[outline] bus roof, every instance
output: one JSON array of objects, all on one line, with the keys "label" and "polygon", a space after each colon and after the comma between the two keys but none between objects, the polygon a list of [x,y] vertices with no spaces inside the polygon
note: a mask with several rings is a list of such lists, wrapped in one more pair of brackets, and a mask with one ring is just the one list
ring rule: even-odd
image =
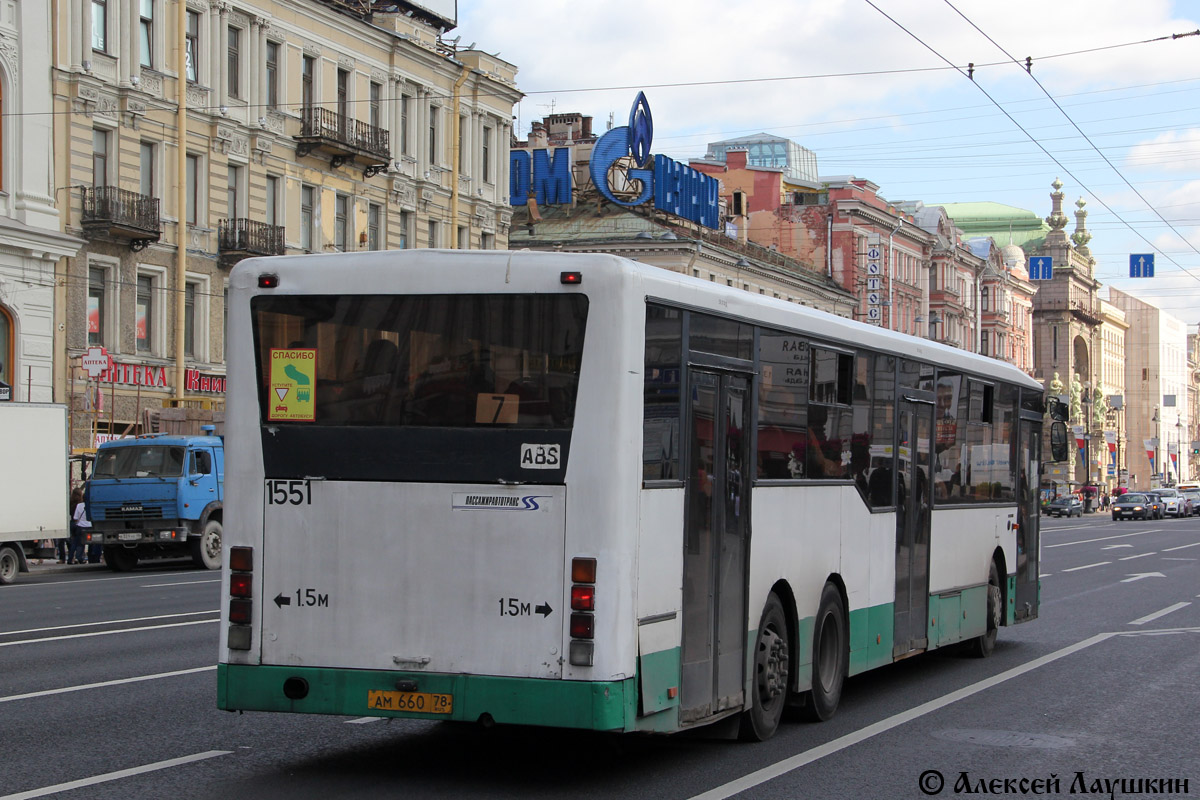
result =
[{"label": "bus roof", "polygon": [[[584,291],[595,280],[616,284],[637,281],[646,298],[773,327],[809,334],[850,347],[862,347],[986,376],[1042,392],[1042,384],[1010,363],[933,341],[841,317],[818,309],[736,289],[610,254],[521,251],[478,251],[414,249],[349,253],[298,255],[245,259],[231,272],[231,287],[257,294],[270,294],[303,284],[303,293],[362,294],[521,291],[579,292],[578,287],[561,285],[559,275],[566,270],[582,272]],[[259,274],[279,275],[279,289],[256,289]],[[398,279],[398,268],[411,267],[413,272]]]}]

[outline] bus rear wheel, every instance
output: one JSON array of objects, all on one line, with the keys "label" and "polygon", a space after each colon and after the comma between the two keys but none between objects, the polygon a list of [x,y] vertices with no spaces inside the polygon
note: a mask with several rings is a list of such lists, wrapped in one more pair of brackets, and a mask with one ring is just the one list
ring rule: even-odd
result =
[{"label": "bus rear wheel", "polygon": [[752,683],[752,705],[742,716],[738,738],[751,741],[764,741],[774,734],[779,724],[787,700],[789,680],[790,637],[783,605],[776,594],[770,593],[764,608],[755,643]]},{"label": "bus rear wheel", "polygon": [[1001,611],[1003,606],[998,569],[994,561],[990,565],[987,588],[986,615],[986,629],[985,633],[971,641],[969,650],[972,655],[981,658],[986,658],[993,652],[1001,619]]},{"label": "bus rear wheel", "polygon": [[803,716],[813,722],[828,720],[836,713],[848,668],[848,649],[846,611],[840,592],[832,583],[827,583],[823,589],[814,627],[814,636],[812,656],[812,688],[803,709]]}]

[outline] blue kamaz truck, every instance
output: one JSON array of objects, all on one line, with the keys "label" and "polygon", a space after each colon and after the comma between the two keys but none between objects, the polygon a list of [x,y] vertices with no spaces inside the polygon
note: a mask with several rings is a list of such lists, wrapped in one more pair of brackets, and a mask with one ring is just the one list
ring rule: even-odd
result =
[{"label": "blue kamaz truck", "polygon": [[90,543],[103,543],[105,563],[115,571],[130,571],[142,558],[189,556],[197,566],[218,570],[222,564],[222,538],[224,461],[223,438],[211,434],[211,426],[205,426],[206,435],[149,434],[106,442],[99,447],[86,498],[92,526],[87,538]]}]

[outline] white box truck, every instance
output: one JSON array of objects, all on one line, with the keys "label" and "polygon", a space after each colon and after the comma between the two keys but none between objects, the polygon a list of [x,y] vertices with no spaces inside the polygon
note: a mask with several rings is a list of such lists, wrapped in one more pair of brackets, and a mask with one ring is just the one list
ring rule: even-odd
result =
[{"label": "white box truck", "polygon": [[15,582],[19,573],[28,571],[27,548],[31,551],[38,540],[69,537],[69,512],[68,422],[66,405],[56,404],[0,402],[0,585]]}]

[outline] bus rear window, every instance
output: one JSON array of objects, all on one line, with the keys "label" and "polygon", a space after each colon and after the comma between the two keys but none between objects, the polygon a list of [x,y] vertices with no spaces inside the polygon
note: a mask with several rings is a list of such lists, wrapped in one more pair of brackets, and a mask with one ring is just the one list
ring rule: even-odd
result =
[{"label": "bus rear window", "polygon": [[[570,429],[573,420],[588,301],[583,295],[505,295],[413,295],[409,296],[327,295],[258,296],[251,301],[263,423],[290,422],[332,426],[450,427]],[[283,415],[278,393],[300,388],[305,402],[299,414]],[[280,371],[279,352],[303,353],[310,363],[297,361],[288,378]]]}]

